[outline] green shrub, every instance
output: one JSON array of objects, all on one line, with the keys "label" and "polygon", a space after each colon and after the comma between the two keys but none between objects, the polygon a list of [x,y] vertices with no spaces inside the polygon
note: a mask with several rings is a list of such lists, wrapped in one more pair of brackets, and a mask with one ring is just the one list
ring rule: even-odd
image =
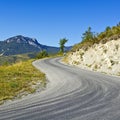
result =
[{"label": "green shrub", "polygon": [[36,58],[39,59],[43,58],[48,57],[48,54],[46,50],[45,50],[41,51],[41,52],[37,54]]}]

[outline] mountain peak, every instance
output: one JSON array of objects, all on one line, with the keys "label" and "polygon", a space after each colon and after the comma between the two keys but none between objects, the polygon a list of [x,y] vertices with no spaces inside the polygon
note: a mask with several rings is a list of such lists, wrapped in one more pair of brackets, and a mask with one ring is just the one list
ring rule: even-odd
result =
[{"label": "mountain peak", "polygon": [[34,38],[25,37],[21,35],[17,35],[17,36],[12,37],[6,40],[4,40],[8,43],[14,42],[17,43],[29,43],[29,44],[33,43],[38,44],[37,40]]},{"label": "mountain peak", "polygon": [[39,52],[43,50],[45,50],[49,53],[57,53],[59,50],[59,48],[57,47],[48,46],[40,44],[35,38],[26,37],[21,35],[16,35],[18,36],[11,37],[3,41],[0,41],[0,53],[1,57],[3,55],[11,55],[20,54],[34,52]]}]

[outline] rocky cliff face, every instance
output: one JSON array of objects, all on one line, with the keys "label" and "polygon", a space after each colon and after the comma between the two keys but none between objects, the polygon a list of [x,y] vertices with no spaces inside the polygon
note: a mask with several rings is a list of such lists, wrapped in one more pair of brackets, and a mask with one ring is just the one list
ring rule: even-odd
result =
[{"label": "rocky cliff face", "polygon": [[95,44],[91,47],[89,47],[86,51],[82,49],[78,49],[77,51],[69,53],[69,55],[67,57],[67,62],[70,64],[80,67],[80,68],[92,70],[101,72],[114,75],[120,75],[120,38],[116,40],[113,40],[109,41],[104,44],[103,43]]},{"label": "rocky cliff face", "polygon": [[12,37],[4,41],[7,43],[13,43],[14,42],[15,43],[28,44],[38,48],[41,49],[41,47],[37,40],[34,38],[25,37],[21,35],[17,35],[19,36]]}]

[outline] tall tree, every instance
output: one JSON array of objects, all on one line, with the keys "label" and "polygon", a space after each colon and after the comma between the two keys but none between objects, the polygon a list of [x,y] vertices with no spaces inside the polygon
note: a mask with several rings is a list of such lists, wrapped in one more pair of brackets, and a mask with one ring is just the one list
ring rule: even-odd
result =
[{"label": "tall tree", "polygon": [[91,30],[91,26],[90,28],[89,26],[87,31],[84,32],[86,33],[83,33],[82,39],[83,43],[85,41],[90,41],[94,38],[94,34]]},{"label": "tall tree", "polygon": [[65,38],[61,39],[60,39],[59,43],[60,47],[60,52],[62,52],[63,54],[64,50],[65,44],[68,40]]}]

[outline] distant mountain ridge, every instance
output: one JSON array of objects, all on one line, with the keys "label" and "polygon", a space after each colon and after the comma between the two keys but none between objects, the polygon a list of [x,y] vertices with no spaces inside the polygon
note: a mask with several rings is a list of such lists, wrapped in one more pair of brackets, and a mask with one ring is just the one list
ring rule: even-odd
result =
[{"label": "distant mountain ridge", "polygon": [[12,37],[6,40],[5,41],[5,42],[10,43],[14,42],[19,43],[23,43],[27,44],[32,45],[41,49],[40,45],[36,39],[34,38],[25,37],[21,35],[17,35],[19,36]]},{"label": "distant mountain ridge", "polygon": [[[21,35],[18,35],[7,39],[3,41],[0,41],[0,56],[5,55],[12,55],[21,54],[33,52],[39,52],[43,50],[45,50],[49,53],[57,53],[59,51],[59,47],[55,47],[43,45],[38,42],[37,39],[33,38],[25,37]],[[72,47],[66,47],[66,50],[68,50]]]}]

